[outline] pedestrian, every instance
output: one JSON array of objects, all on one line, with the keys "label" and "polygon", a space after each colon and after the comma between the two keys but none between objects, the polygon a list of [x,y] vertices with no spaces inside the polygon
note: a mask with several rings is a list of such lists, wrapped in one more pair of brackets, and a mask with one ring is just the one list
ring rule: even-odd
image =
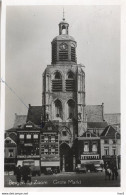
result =
[{"label": "pedestrian", "polygon": [[20,185],[22,173],[21,165],[19,165],[16,169],[16,175],[17,185]]},{"label": "pedestrian", "polygon": [[23,166],[23,171],[22,172],[24,183],[26,184],[28,180],[31,182],[31,175],[30,171],[31,173],[29,166]]},{"label": "pedestrian", "polygon": [[112,172],[112,180],[116,179],[117,180],[118,173],[116,164],[114,167],[113,165]]},{"label": "pedestrian", "polygon": [[110,181],[111,174],[111,170],[108,164],[106,162],[105,171],[105,181],[107,177],[108,177]]}]

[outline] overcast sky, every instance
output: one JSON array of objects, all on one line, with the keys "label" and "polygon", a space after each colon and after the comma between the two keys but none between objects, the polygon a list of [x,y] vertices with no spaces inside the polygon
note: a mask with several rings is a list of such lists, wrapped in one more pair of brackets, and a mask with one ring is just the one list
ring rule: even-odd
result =
[{"label": "overcast sky", "polygon": [[[69,34],[74,37],[77,42],[77,64],[81,63],[85,65],[86,81],[86,104],[101,105],[103,101],[105,105],[105,113],[120,113],[120,7],[115,5],[111,6],[108,5],[104,6],[98,6],[64,6],[65,12],[65,17],[70,26],[69,27]],[[6,82],[24,102],[28,106],[29,103],[34,106],[42,105],[42,74],[48,63],[51,64],[51,42],[54,37],[58,35],[59,32],[58,25],[62,18],[62,6],[58,6],[11,6],[7,7],[6,26]],[[6,87],[6,129],[11,128],[14,122],[14,114],[27,114],[27,109],[23,104],[10,89]]]}]

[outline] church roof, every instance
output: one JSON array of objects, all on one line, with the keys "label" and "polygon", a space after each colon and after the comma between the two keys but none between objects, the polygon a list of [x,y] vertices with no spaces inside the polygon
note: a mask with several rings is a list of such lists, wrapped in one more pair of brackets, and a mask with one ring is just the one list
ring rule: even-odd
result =
[{"label": "church roof", "polygon": [[36,125],[41,125],[41,120],[42,110],[42,106],[33,106],[29,105],[28,113],[27,117],[27,121],[31,121],[32,122]]},{"label": "church roof", "polygon": [[[85,140],[91,139],[89,140],[94,139],[100,139],[100,137],[93,133],[87,130],[87,131],[83,133],[79,138],[78,136],[78,140],[87,139]],[[90,136],[86,136],[89,134],[90,134]]]},{"label": "church roof", "polygon": [[120,118],[121,114],[119,113],[106,113],[108,114],[104,114],[104,116],[105,120],[109,123],[107,124],[113,125],[120,124]]},{"label": "church roof", "polygon": [[107,123],[106,121],[101,121],[103,122],[87,122],[87,128],[94,128],[92,129],[97,128],[95,129],[100,128],[104,128],[109,125]]},{"label": "church roof", "polygon": [[19,115],[15,114],[15,119],[14,123],[13,128],[18,128],[20,126],[24,125],[26,123],[27,115]]},{"label": "church roof", "polygon": [[17,135],[16,134],[12,132],[13,133],[10,133],[8,137],[10,137],[16,144],[17,140]]},{"label": "church roof", "polygon": [[102,133],[100,137],[103,138],[116,139],[114,138],[119,139],[120,139],[120,133],[115,130],[111,125],[110,125],[106,127]]},{"label": "church roof", "polygon": [[67,41],[71,40],[75,42],[75,39],[71,36],[67,34],[61,34],[63,35],[59,35],[54,38],[52,42],[57,41]]},{"label": "church roof", "polygon": [[[17,142],[17,136],[15,138],[13,137],[13,138],[10,135],[6,137],[4,141],[5,141],[5,146],[12,147],[12,146],[15,146]],[[8,143],[7,141],[9,141]],[[13,138],[14,138],[14,139]]]},{"label": "church roof", "polygon": [[104,121],[103,114],[103,104],[101,105],[87,105],[86,107],[87,121],[88,122],[103,122]]}]

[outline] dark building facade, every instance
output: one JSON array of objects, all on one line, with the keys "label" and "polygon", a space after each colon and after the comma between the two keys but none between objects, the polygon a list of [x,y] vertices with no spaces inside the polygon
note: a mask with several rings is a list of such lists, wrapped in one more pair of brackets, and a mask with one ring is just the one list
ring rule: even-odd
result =
[{"label": "dark building facade", "polygon": [[46,167],[52,167],[54,169],[60,170],[60,165],[59,148],[59,135],[57,126],[50,122],[48,122],[41,131],[40,140],[40,147],[41,163],[41,171],[44,172]]},{"label": "dark building facade", "polygon": [[40,154],[39,150],[40,150],[39,144],[40,134],[40,128],[32,123],[33,122],[27,122],[26,124],[19,128],[17,128],[17,165],[23,165],[23,161],[27,159],[35,160],[34,161],[34,163],[35,165],[40,167]]}]

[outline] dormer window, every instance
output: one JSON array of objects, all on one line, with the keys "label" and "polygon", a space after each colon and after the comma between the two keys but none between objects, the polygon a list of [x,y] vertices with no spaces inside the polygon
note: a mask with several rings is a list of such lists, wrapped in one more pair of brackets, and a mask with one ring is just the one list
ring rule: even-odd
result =
[{"label": "dormer window", "polygon": [[91,137],[91,134],[90,133],[86,133],[86,137]]}]

